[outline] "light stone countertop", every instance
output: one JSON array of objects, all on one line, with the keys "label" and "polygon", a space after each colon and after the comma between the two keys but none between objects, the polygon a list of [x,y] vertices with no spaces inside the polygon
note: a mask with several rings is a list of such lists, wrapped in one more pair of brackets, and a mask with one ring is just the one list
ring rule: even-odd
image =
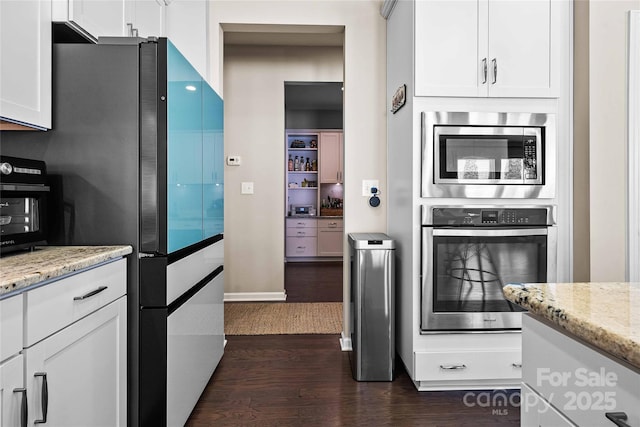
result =
[{"label": "light stone countertop", "polygon": [[527,310],[532,314],[546,319],[593,346],[625,361],[640,369],[640,283],[629,283],[623,282],[607,283],[591,282],[582,283],[511,284],[502,288],[505,298]]},{"label": "light stone countertop", "polygon": [[0,258],[0,299],[4,295],[25,288],[43,281],[58,277],[99,264],[108,260],[125,256],[132,252],[132,246],[56,246],[40,247],[31,252],[21,252],[4,255]]}]

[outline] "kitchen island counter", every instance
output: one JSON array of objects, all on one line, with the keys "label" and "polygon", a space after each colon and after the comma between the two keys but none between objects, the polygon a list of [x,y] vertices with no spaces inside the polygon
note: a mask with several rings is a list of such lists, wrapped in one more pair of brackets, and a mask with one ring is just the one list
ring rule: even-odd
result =
[{"label": "kitchen island counter", "polygon": [[91,267],[113,259],[122,257],[132,252],[132,246],[122,245],[124,246],[54,246],[40,247],[33,251],[6,255],[0,258],[0,299],[25,289],[32,285]]},{"label": "kitchen island counter", "polygon": [[532,315],[540,317],[556,325],[589,344],[640,369],[640,312],[637,308],[640,301],[640,283],[615,282],[611,283],[590,282],[586,283],[511,284],[504,287],[503,292],[506,299],[529,311]]}]

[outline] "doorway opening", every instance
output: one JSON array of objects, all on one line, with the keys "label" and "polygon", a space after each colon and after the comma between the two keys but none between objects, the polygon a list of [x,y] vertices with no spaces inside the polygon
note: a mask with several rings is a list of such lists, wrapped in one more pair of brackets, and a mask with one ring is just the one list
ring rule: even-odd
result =
[{"label": "doorway opening", "polygon": [[344,195],[343,82],[284,82],[285,115],[285,139],[284,144],[286,168],[285,199],[285,290],[287,302],[341,302],[343,293],[343,262],[344,230],[343,223]]}]

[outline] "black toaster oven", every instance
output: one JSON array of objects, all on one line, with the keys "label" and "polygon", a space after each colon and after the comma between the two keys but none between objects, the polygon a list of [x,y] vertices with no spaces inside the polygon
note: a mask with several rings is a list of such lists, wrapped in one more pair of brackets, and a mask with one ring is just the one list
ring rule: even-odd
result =
[{"label": "black toaster oven", "polygon": [[47,201],[50,190],[47,180],[46,166],[43,161],[6,156],[0,156],[0,254],[23,249],[30,249],[37,245],[45,244],[47,235]]}]

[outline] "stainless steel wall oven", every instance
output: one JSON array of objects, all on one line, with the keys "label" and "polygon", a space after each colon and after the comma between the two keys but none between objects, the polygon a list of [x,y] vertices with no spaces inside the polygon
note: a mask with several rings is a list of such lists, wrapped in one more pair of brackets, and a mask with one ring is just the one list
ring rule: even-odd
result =
[{"label": "stainless steel wall oven", "polygon": [[501,288],[507,283],[542,282],[554,282],[557,275],[557,235],[554,206],[456,206],[422,206],[421,314],[421,332],[452,331],[503,330],[521,329],[521,314],[519,309],[504,299]]},{"label": "stainless steel wall oven", "polygon": [[447,112],[422,112],[422,197],[509,198],[552,198],[555,194],[556,178],[555,118],[550,114]]}]

